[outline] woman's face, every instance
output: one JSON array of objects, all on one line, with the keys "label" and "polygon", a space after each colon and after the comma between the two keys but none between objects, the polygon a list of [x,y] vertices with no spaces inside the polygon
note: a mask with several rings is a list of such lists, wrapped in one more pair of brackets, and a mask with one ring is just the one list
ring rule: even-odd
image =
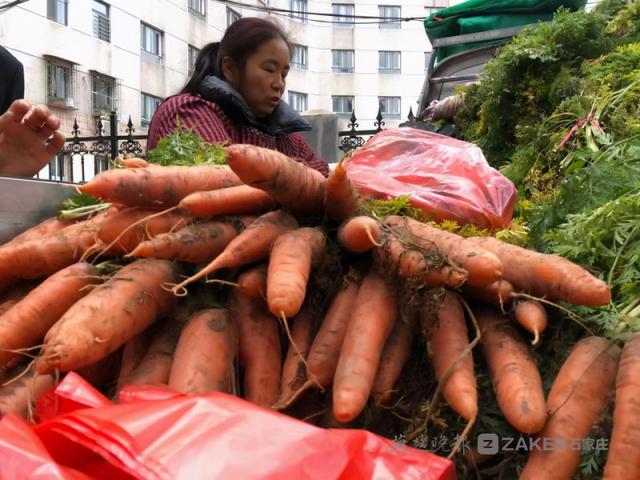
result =
[{"label": "woman's face", "polygon": [[259,118],[268,116],[275,110],[284,92],[286,84],[286,77],[289,71],[290,52],[285,40],[278,38],[264,43],[251,55],[247,59],[243,73],[227,62],[228,69],[223,67],[226,78],[243,97],[256,116]]}]

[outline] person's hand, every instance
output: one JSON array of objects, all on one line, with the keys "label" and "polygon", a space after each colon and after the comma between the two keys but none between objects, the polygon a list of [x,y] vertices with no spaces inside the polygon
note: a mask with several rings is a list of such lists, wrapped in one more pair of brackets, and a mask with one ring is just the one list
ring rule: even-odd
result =
[{"label": "person's hand", "polygon": [[0,118],[0,175],[23,176],[33,176],[50,161],[53,156],[64,147],[65,137],[61,132],[57,131],[60,126],[60,122],[46,106],[41,105],[33,106],[25,100],[16,100]]}]

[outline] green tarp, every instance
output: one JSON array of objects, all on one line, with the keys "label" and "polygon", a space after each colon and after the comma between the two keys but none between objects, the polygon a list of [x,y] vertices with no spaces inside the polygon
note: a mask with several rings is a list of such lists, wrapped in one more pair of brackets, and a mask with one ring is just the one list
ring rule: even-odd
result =
[{"label": "green tarp", "polygon": [[[560,7],[564,7],[574,11],[585,7],[586,0],[468,0],[468,1],[437,11],[424,21],[424,27],[430,41],[440,38],[487,31],[497,29],[507,28],[534,23],[541,21],[549,21]],[[467,44],[451,46],[438,49],[436,61],[440,61],[453,54],[490,43],[486,41]]]}]

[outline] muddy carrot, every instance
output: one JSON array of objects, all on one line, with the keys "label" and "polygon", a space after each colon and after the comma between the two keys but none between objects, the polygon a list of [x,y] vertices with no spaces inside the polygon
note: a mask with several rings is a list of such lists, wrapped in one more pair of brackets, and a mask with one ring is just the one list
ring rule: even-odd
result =
[{"label": "muddy carrot", "polygon": [[249,401],[258,405],[269,407],[276,403],[279,397],[281,381],[281,350],[278,320],[269,313],[263,300],[245,297],[236,290],[233,295],[232,304],[232,315],[238,327],[239,339],[239,360],[244,369],[243,396]]},{"label": "muddy carrot", "polygon": [[74,304],[50,330],[45,337],[45,342],[36,366],[38,373],[46,373],[56,370],[67,371],[84,367],[104,358],[145,329],[161,316],[169,314],[175,305],[175,296],[164,288],[163,284],[174,282],[177,275],[176,267],[166,260],[144,259],[134,262],[124,267],[106,282],[95,288],[86,296]]},{"label": "muddy carrot", "polygon": [[79,187],[80,191],[109,202],[114,202],[133,207],[165,208],[177,205],[183,198],[194,192],[219,189],[238,185],[242,183],[234,173],[226,166],[215,165],[185,166],[159,166],[155,165],[141,168],[111,169],[100,173],[87,183]]},{"label": "muddy carrot", "polygon": [[276,239],[272,249],[269,261],[267,280],[267,302],[272,313],[277,316],[283,315],[288,318],[297,315],[305,299],[308,281],[312,266],[320,261],[325,252],[326,239],[324,233],[318,229],[306,227],[284,233]]},{"label": "muddy carrot", "polygon": [[397,300],[394,292],[377,273],[370,272],[364,279],[357,295],[342,347],[334,380],[333,397],[333,408],[336,419],[344,423],[352,420],[358,416],[365,407],[372,390],[384,345],[396,321],[397,315]]},{"label": "muddy carrot", "polygon": [[538,433],[544,426],[547,414],[545,404],[541,377],[533,360],[530,356],[526,345],[506,318],[493,308],[477,306],[474,311],[482,332],[482,344],[484,355],[489,366],[498,403],[508,422],[519,431],[528,434]]},{"label": "muddy carrot", "polygon": [[290,209],[295,213],[306,214],[320,213],[323,209],[326,184],[326,179],[321,173],[276,151],[251,145],[234,144],[226,148],[228,155],[228,164],[241,180],[248,185],[265,191],[278,203]]},{"label": "muddy carrot", "polygon": [[263,212],[272,208],[275,204],[270,195],[262,190],[246,185],[239,185],[232,187],[216,190],[200,192],[196,192],[187,196],[179,203],[179,207],[187,212],[196,218],[202,218],[213,217],[223,215],[232,215]]},{"label": "muddy carrot", "polygon": [[[588,337],[578,342],[561,368],[549,394],[546,405],[550,416],[539,436],[543,439],[552,439],[555,447],[539,448],[532,451],[519,479],[528,480],[543,478],[553,480],[572,479],[580,463],[580,446],[584,437],[586,437],[607,403],[614,386],[620,353],[620,349],[604,338],[596,337]],[[574,446],[574,442],[578,444],[577,450]]]}]

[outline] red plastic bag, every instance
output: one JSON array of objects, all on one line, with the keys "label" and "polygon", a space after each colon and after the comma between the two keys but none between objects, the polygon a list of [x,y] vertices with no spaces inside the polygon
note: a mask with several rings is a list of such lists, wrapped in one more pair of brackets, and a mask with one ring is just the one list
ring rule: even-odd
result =
[{"label": "red plastic bag", "polygon": [[411,196],[411,203],[438,221],[447,219],[456,221],[461,224],[474,224],[483,228],[503,228],[509,225],[517,196],[517,191],[511,182],[487,163],[479,147],[472,144],[434,133],[410,128],[386,129],[371,138],[347,163],[346,167],[350,178],[362,193],[384,198],[389,198],[407,195]]},{"label": "red plastic bag", "polygon": [[70,468],[59,465],[53,461],[44,445],[25,422],[20,417],[9,415],[2,418],[0,422],[0,478],[5,479],[62,480],[90,480],[91,478],[83,473]]},{"label": "red plastic bag", "polygon": [[[276,412],[259,407],[233,396],[220,393],[201,395],[182,395],[160,387],[128,387],[120,394],[121,404],[103,406],[93,390],[78,375],[68,375],[58,388],[49,395],[50,402],[58,396],[60,410],[69,412],[35,426],[34,431],[51,456],[51,464],[74,468],[94,478],[107,478],[111,480],[219,478],[286,479],[393,479],[455,480],[455,470],[452,462],[444,458],[392,442],[363,430],[329,430],[318,428]],[[28,461],[15,453],[14,464],[19,465]],[[8,443],[11,439],[0,434],[0,440]],[[97,404],[98,408],[81,408]]]}]

